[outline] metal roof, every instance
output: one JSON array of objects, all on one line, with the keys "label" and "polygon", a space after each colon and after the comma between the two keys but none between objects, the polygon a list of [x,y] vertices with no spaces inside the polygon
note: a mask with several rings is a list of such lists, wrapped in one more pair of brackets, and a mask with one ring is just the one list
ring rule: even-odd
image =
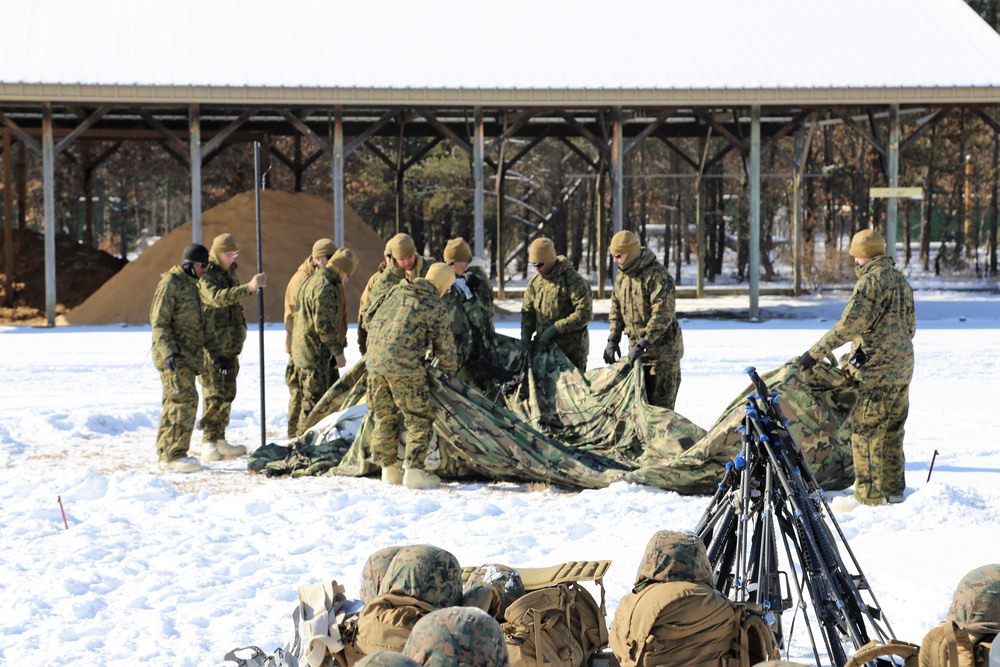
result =
[{"label": "metal roof", "polygon": [[506,0],[502,3],[473,0],[379,0],[375,2],[223,0],[172,0],[167,4],[142,0],[35,0],[6,3],[0,29],[0,101],[179,102],[222,102],[244,104],[567,105],[617,104],[642,105],[925,103],[999,102],[1000,96],[1000,37],[961,0],[617,0]]}]

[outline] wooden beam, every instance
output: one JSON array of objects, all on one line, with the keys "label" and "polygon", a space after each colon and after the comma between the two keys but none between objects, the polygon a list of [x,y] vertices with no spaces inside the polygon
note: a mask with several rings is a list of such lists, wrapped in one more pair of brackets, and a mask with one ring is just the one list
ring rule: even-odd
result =
[{"label": "wooden beam", "polygon": [[367,145],[370,138],[379,130],[394,119],[404,111],[400,108],[393,108],[384,113],[380,119],[367,128],[350,142],[345,145],[344,156],[344,160],[362,145]]},{"label": "wooden beam", "polygon": [[34,139],[11,119],[0,111],[0,119],[4,124],[20,141],[37,155],[41,155],[42,151],[42,147],[41,143]]},{"label": "wooden beam", "polygon": [[590,168],[599,173],[600,169],[598,162],[592,159],[577,146],[567,137],[559,136],[558,139],[583,160]]},{"label": "wooden beam", "polygon": [[637,136],[624,147],[624,154],[626,157],[661,126],[668,119],[676,113],[677,108],[671,108],[663,111],[654,121],[650,123],[641,131],[637,135]]},{"label": "wooden beam", "polygon": [[424,157],[427,153],[444,140],[444,137],[434,137],[414,155],[412,157],[405,161],[402,168],[404,172]]},{"label": "wooden beam", "polygon": [[166,140],[169,145],[181,156],[186,156],[186,164],[190,165],[191,150],[189,146],[179,139],[179,137],[165,126],[149,112],[145,110],[140,110],[139,114],[146,124],[161,134]]},{"label": "wooden beam", "polygon": [[885,148],[872,136],[866,131],[848,114],[842,109],[833,108],[830,111],[841,119],[844,123],[850,127],[856,132],[880,154],[885,156]]},{"label": "wooden beam", "polygon": [[700,167],[698,162],[689,156],[678,146],[669,139],[660,135],[656,135],[659,139],[671,149],[684,161],[688,164],[696,171],[698,171]]},{"label": "wooden beam", "polygon": [[996,132],[1000,133],[1000,122],[993,118],[980,108],[972,108],[971,110],[987,124],[991,128]]},{"label": "wooden beam", "polygon": [[303,120],[287,109],[278,108],[277,111],[281,115],[301,133],[308,138],[327,155],[332,158],[333,153],[332,148],[329,143],[313,131]]},{"label": "wooden beam", "polygon": [[432,112],[420,109],[418,113],[422,116],[440,133],[451,141],[461,150],[468,155],[471,155],[473,151],[471,144],[459,136],[450,128],[436,118]]},{"label": "wooden beam", "polygon": [[572,116],[567,113],[560,113],[559,116],[565,119],[568,125],[574,129],[584,138],[596,147],[603,157],[610,160],[610,149],[608,143],[595,135]]},{"label": "wooden beam", "polygon": [[517,115],[509,127],[508,127],[488,144],[484,148],[484,155],[490,155],[496,147],[505,142],[511,137],[533,117],[540,114],[538,111],[523,111]]},{"label": "wooden beam", "polygon": [[70,144],[85,131],[97,122],[113,108],[111,105],[103,105],[96,110],[91,114],[79,125],[57,143],[54,148],[56,155]]},{"label": "wooden beam", "polygon": [[723,125],[716,120],[712,114],[696,110],[693,114],[704,122],[712,126],[714,130],[722,136],[744,155],[748,154],[750,149],[742,140],[731,132]]},{"label": "wooden beam", "polygon": [[949,106],[941,109],[933,114],[908,137],[900,143],[899,151],[901,155],[919,138],[939,122],[950,112],[956,108],[953,106]]},{"label": "wooden beam", "polygon": [[217,133],[207,142],[203,146],[202,151],[203,157],[211,156],[214,152],[220,148],[222,143],[228,139],[234,132],[256,114],[260,109],[260,107],[250,107],[241,114]]}]

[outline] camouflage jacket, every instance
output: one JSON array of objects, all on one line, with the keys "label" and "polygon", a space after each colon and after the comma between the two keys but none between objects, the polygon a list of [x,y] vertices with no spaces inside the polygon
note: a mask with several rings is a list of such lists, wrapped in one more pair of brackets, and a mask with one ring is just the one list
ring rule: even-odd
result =
[{"label": "camouflage jacket", "polygon": [[307,257],[305,261],[300,265],[289,281],[284,296],[284,323],[286,331],[286,336],[285,349],[286,353],[291,353],[292,336],[294,325],[294,317],[295,299],[299,288],[304,280],[315,271],[316,265],[311,257]]},{"label": "camouflage jacket", "polygon": [[370,342],[367,354],[367,367],[370,373],[386,376],[399,376],[420,373],[425,367],[427,354],[437,357],[441,371],[453,374],[457,369],[457,353],[448,313],[433,284],[423,279],[411,280],[407,279],[390,289],[384,298],[370,306]]},{"label": "camouflage jacket", "polygon": [[333,267],[319,267],[303,281],[296,296],[291,354],[292,361],[297,368],[326,368],[333,357],[343,353],[344,347],[338,331],[340,311],[347,306],[342,302],[338,288],[343,284]]},{"label": "camouflage jacket", "polygon": [[633,264],[619,271],[614,284],[609,317],[610,332],[612,336],[626,334],[630,345],[634,345],[641,338],[650,342],[651,346],[645,358],[651,360],[673,361],[682,358],[684,349],[681,330],[675,313],[676,295],[675,284],[667,269],[660,263],[650,249],[644,248]]},{"label": "camouflage jacket", "polygon": [[413,279],[424,277],[435,260],[431,258],[418,256],[411,271],[404,271],[394,264],[385,266],[372,276],[367,283],[360,300],[358,319],[359,341],[366,341],[372,307],[376,307],[380,299],[394,286],[406,278]]},{"label": "camouflage jacket", "polygon": [[243,307],[240,301],[251,294],[248,285],[241,285],[236,275],[237,264],[233,263],[228,271],[218,262],[218,258],[212,255],[208,269],[199,281],[199,290],[206,315],[212,322],[213,329],[218,337],[222,355],[235,358],[242,350],[245,336],[244,331],[246,324]]},{"label": "camouflage jacket", "polygon": [[180,266],[175,266],[163,275],[155,291],[150,310],[150,320],[152,328],[152,354],[155,367],[160,371],[167,370],[166,358],[172,354],[180,354],[182,358],[179,363],[192,369],[197,373],[203,372],[203,350],[207,347],[213,356],[221,355],[211,319],[205,316],[200,299],[197,279],[183,272]]},{"label": "camouflage jacket", "polygon": [[912,339],[915,333],[915,312],[912,291],[904,276],[897,270],[893,259],[885,255],[873,258],[857,269],[858,281],[840,319],[809,351],[810,356],[818,360],[850,341],[852,345],[850,355],[862,349],[869,358],[856,373],[857,380],[894,384],[907,384],[912,377],[914,361]]},{"label": "camouflage jacket", "polygon": [[553,341],[562,348],[561,339],[578,338],[580,330],[585,333],[592,318],[592,308],[593,294],[589,285],[572,266],[571,262],[564,256],[559,256],[551,271],[546,276],[536,275],[531,279],[524,295],[521,313],[522,331],[542,333],[553,323],[558,333]]},{"label": "camouflage jacket", "polygon": [[[455,283],[442,297],[442,301],[452,316],[451,327],[456,343],[459,365],[462,366],[483,356],[483,346],[493,332],[492,288],[482,269],[475,268],[468,271],[457,279]],[[470,288],[470,283],[475,285],[474,289]],[[486,292],[490,293],[487,301]],[[475,276],[470,280],[469,275]]]}]

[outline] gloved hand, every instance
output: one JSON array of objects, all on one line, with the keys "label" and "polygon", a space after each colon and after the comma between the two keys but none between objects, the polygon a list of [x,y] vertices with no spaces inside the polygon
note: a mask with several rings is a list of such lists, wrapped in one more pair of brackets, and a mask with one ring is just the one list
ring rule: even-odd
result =
[{"label": "gloved hand", "polygon": [[172,353],[166,357],[165,362],[170,371],[176,371],[177,362],[184,357],[178,353]]},{"label": "gloved hand", "polygon": [[223,375],[228,375],[231,368],[230,362],[225,356],[220,356],[215,359],[215,364],[219,371]]},{"label": "gloved hand", "polygon": [[631,347],[628,357],[629,362],[632,363],[639,358],[649,349],[650,345],[649,341],[645,339],[640,339],[636,344]]},{"label": "gloved hand", "polygon": [[481,283],[481,279],[474,273],[469,273],[464,275],[467,285],[472,292],[475,292]]},{"label": "gloved hand", "polygon": [[621,356],[621,352],[619,346],[620,340],[620,336],[613,336],[615,335],[609,337],[604,353],[603,360],[610,365],[616,362]]},{"label": "gloved hand", "polygon": [[538,338],[539,345],[548,345],[558,332],[555,325],[551,325],[545,329]]},{"label": "gloved hand", "polygon": [[335,356],[335,362],[337,369],[346,367],[346,358],[344,354],[339,354]]},{"label": "gloved hand", "polygon": [[804,370],[808,370],[814,366],[817,360],[811,356],[808,351],[800,355],[799,362]]},{"label": "gloved hand", "polygon": [[522,346],[528,347],[533,333],[533,331],[526,329],[522,329],[520,338]]},{"label": "gloved hand", "polygon": [[254,275],[248,283],[249,288],[251,293],[255,293],[259,289],[266,287],[267,278],[265,273],[259,273]]}]

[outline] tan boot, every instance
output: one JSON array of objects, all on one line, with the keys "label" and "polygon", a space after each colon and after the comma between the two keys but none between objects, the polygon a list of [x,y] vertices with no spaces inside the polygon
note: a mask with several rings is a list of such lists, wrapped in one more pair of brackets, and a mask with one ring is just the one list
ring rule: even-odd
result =
[{"label": "tan boot", "polygon": [[198,459],[190,456],[186,456],[178,459],[168,460],[159,460],[159,468],[164,471],[183,473],[192,473],[200,471],[202,467]]},{"label": "tan boot", "polygon": [[229,443],[227,440],[223,439],[214,443],[216,446],[220,455],[225,458],[236,457],[244,455],[247,453],[246,447],[242,445]]},{"label": "tan boot", "polygon": [[434,474],[428,473],[420,469],[412,468],[405,470],[402,481],[404,486],[409,489],[413,490],[438,488],[441,483],[440,478]]},{"label": "tan boot", "polygon": [[381,475],[382,482],[392,485],[402,485],[404,478],[404,472],[397,466],[388,466],[382,468]]}]

